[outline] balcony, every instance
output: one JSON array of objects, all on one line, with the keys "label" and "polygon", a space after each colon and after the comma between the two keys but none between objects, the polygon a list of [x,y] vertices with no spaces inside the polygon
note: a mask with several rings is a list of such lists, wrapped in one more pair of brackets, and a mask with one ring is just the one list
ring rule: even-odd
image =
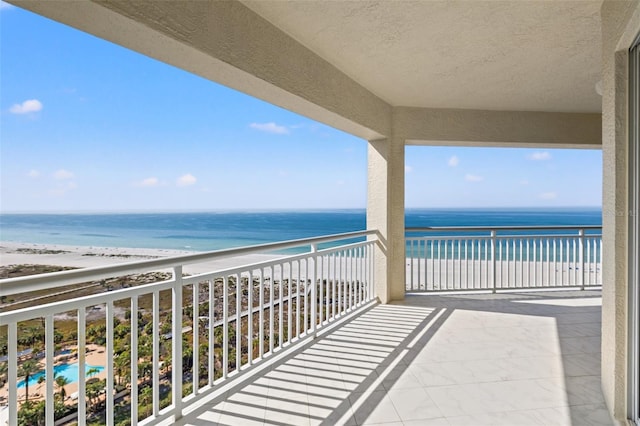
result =
[{"label": "balcony", "polygon": [[[7,384],[2,388],[7,406],[0,413],[10,425],[18,424],[20,407],[25,404],[24,363],[32,356],[44,371],[40,397],[30,396],[42,408],[40,424],[93,423],[173,424],[176,418],[182,424],[480,424],[611,424],[600,390],[600,295],[597,289],[601,254],[598,234],[575,229],[527,230],[458,230],[456,235],[435,235],[407,238],[407,295],[404,301],[380,306],[375,298],[376,231],[366,231],[179,257],[2,280],[3,296],[58,287],[94,281],[104,284],[112,277],[168,269],[171,277],[136,286],[125,285],[81,297],[63,296],[54,302],[0,313],[0,323],[7,338]],[[62,396],[55,378],[58,365],[74,363],[80,372],[88,370],[88,347],[102,347],[104,370],[88,380],[78,380],[71,399]],[[185,265],[271,250],[289,250],[269,261],[193,275],[182,274]],[[26,334],[35,321],[43,327],[42,352],[23,353]],[[60,359],[57,325],[69,320],[74,324],[76,337],[64,342],[66,361]],[[461,290],[481,290],[481,294],[460,294]],[[446,290],[449,294],[412,294]]]},{"label": "balcony", "polygon": [[600,296],[598,290],[497,294],[408,296],[402,303],[370,307],[287,357],[187,416],[185,424],[196,425],[274,424],[347,425],[377,424],[402,425],[612,425],[600,391]]}]

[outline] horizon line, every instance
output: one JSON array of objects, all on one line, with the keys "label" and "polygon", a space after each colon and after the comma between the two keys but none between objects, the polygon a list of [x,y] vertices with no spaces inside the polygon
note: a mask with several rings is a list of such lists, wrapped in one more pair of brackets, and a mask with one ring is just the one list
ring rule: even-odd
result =
[{"label": "horizon line", "polygon": [[[256,208],[234,209],[159,209],[155,210],[149,209],[139,209],[121,210],[117,209],[109,210],[18,210],[0,211],[0,215],[11,214],[113,214],[166,214],[189,213],[214,213],[218,214],[241,213],[302,213],[325,212],[366,211],[366,207],[346,207],[344,208],[337,207],[333,208]],[[574,205],[572,206],[492,206],[460,207],[452,206],[430,207],[405,207],[405,211],[416,210],[548,210],[571,209],[597,209],[602,210],[602,205]]]}]

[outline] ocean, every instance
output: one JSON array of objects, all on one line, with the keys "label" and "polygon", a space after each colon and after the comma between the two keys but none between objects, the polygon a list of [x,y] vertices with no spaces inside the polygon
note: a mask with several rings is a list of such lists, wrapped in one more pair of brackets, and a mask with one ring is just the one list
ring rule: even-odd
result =
[{"label": "ocean", "polygon": [[[366,223],[366,211],[362,210],[235,212],[132,213],[56,214],[0,214],[0,241],[81,246],[148,248],[202,251],[215,250],[353,231],[364,230]],[[406,227],[443,226],[540,226],[563,225],[602,225],[602,213],[600,208],[538,208],[532,209],[518,208],[488,209],[406,209]]]}]

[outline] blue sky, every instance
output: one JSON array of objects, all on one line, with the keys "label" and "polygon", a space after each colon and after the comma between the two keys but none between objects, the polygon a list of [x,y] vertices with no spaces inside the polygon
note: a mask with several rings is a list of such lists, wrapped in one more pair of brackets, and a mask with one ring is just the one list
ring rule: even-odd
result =
[{"label": "blue sky", "polygon": [[[0,75],[1,211],[91,211],[365,208],[366,204],[366,160],[367,142],[324,125],[23,10],[0,3],[1,59]],[[602,165],[600,150],[548,150],[409,146],[406,150],[406,207],[495,207],[600,206]]]}]

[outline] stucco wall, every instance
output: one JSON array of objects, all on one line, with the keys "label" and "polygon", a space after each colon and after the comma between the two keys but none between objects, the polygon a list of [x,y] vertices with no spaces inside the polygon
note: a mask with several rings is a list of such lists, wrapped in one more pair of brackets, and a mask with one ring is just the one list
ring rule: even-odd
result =
[{"label": "stucco wall", "polygon": [[601,126],[601,113],[575,113],[520,111],[500,111],[396,107],[393,110],[393,128],[395,136],[408,140],[408,144],[425,145],[444,145],[489,146],[571,148],[600,148],[602,135]]},{"label": "stucco wall", "polygon": [[628,108],[628,50],[633,37],[640,29],[640,1],[604,1],[602,9],[603,63],[603,111],[602,115],[603,169],[603,292],[602,321],[602,385],[606,403],[618,423],[626,425],[627,411],[627,343],[628,321],[627,317],[628,225],[628,183],[627,168],[628,154],[627,150]]}]

